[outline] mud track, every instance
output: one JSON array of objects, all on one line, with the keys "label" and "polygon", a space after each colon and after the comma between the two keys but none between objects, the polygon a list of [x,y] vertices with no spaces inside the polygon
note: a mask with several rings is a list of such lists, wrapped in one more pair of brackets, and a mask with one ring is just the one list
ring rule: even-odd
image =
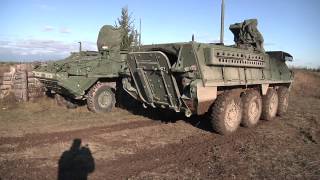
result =
[{"label": "mud track", "polygon": [[0,146],[4,144],[18,144],[15,150],[22,150],[31,147],[35,146],[39,146],[43,144],[58,143],[56,142],[67,141],[72,141],[74,136],[80,138],[102,134],[106,133],[110,133],[123,130],[128,130],[138,128],[149,127],[159,125],[159,122],[149,121],[139,121],[137,122],[131,122],[118,124],[110,126],[95,127],[83,129],[68,131],[48,133],[32,134],[26,134],[25,136],[21,137],[0,137]]}]

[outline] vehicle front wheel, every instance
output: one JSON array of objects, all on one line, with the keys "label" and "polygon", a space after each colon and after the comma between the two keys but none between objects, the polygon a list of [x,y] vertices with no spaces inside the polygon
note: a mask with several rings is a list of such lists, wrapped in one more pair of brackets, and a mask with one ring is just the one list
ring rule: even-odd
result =
[{"label": "vehicle front wheel", "polygon": [[110,112],[115,105],[115,94],[112,90],[108,83],[97,83],[92,87],[88,93],[87,100],[87,105],[89,110],[93,112],[99,113],[106,112]]},{"label": "vehicle front wheel", "polygon": [[224,93],[220,95],[219,95],[211,108],[211,112],[209,115],[210,120],[213,128],[216,132],[223,135],[227,135],[232,133],[236,131],[238,128],[241,122],[242,112],[242,103],[240,97],[236,96],[234,96],[230,93]]}]

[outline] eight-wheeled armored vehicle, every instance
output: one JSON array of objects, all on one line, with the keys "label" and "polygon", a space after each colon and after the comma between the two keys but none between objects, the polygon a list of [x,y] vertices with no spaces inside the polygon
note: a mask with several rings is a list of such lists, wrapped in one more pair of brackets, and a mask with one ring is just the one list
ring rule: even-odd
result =
[{"label": "eight-wheeled armored vehicle", "polygon": [[63,61],[35,69],[35,75],[46,85],[47,89],[67,99],[81,99],[87,101],[89,109],[96,112],[110,111],[115,102],[115,93],[121,89],[147,107],[171,109],[176,112],[183,112],[188,118],[192,115],[207,115],[216,131],[221,134],[228,134],[234,132],[241,124],[247,128],[256,125],[260,119],[271,120],[277,115],[282,115],[287,111],[290,86],[294,76],[285,63],[292,60],[292,56],[285,52],[279,51],[265,52],[263,45],[263,39],[257,28],[257,20],[253,19],[229,26],[235,37],[235,45],[229,46],[219,43],[200,43],[193,40],[185,43],[157,44],[134,47],[129,51],[120,51],[120,31],[110,26],[104,26],[99,33],[98,44],[98,52],[91,53],[87,52],[80,52]]}]

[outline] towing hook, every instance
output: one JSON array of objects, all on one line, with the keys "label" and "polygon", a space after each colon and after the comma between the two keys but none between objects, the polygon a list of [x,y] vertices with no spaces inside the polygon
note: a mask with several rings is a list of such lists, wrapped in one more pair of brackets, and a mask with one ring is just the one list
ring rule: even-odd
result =
[{"label": "towing hook", "polygon": [[185,110],[185,116],[189,118],[190,116],[191,118],[192,113],[189,109],[187,110]]},{"label": "towing hook", "polygon": [[147,106],[144,102],[142,105],[144,109],[147,109]]}]

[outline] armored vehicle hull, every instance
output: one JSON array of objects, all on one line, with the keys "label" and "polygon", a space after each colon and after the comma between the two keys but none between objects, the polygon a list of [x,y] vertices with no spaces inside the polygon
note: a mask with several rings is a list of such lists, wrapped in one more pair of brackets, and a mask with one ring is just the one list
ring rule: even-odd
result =
[{"label": "armored vehicle hull", "polygon": [[[152,105],[153,102],[157,102],[158,96],[169,101],[163,103],[172,105],[173,109],[178,109],[179,105],[170,103],[170,96],[174,99],[177,97],[189,97],[187,98],[197,97],[197,102],[206,102],[207,99],[215,99],[220,89],[225,88],[229,89],[238,88],[247,88],[257,86],[264,94],[268,87],[278,85],[290,87],[293,79],[293,75],[285,63],[286,58],[292,58],[292,56],[284,52],[272,52],[262,53],[220,45],[191,42],[187,43],[180,43],[143,46],[139,52],[128,53],[128,64],[131,74],[129,78],[135,80],[135,84],[138,88],[137,93],[145,103]],[[161,79],[165,79],[165,74],[171,77],[169,82],[171,87],[175,86],[175,90],[180,92],[176,94],[172,92],[159,95],[167,90]],[[202,104],[197,104],[191,103],[195,106],[188,106],[197,114],[203,114],[207,108],[202,108]],[[142,87],[148,87],[146,91]],[[174,82],[170,82],[172,78]],[[208,90],[211,89],[211,94]]]},{"label": "armored vehicle hull", "polygon": [[241,122],[242,116],[247,119],[242,122],[245,126],[251,126],[255,125],[262,115],[264,119],[271,120],[276,116],[276,113],[281,114],[280,109],[286,110],[288,99],[288,91],[292,82],[293,75],[284,62],[293,58],[286,52],[260,52],[252,50],[247,50],[215,44],[208,44],[193,42],[188,43],[180,43],[153,45],[145,46],[141,47],[139,51],[128,54],[127,64],[129,69],[130,75],[123,79],[124,89],[133,97],[151,107],[156,107],[172,109],[177,112],[184,112],[186,116],[191,116],[192,114],[201,115],[208,113],[216,130],[220,133],[225,134],[235,131]]},{"label": "armored vehicle hull", "polygon": [[155,108],[159,107],[173,110],[177,112],[184,112],[187,117],[193,115],[206,115],[209,119],[215,131],[221,134],[229,134],[237,130],[240,124],[246,127],[251,127],[256,125],[260,118],[266,120],[272,120],[277,115],[283,115],[287,110],[289,98],[289,92],[293,78],[293,74],[286,65],[286,61],[290,61],[294,58],[289,54],[281,51],[265,52],[263,45],[264,40],[257,28],[258,21],[254,19],[250,19],[243,22],[231,25],[230,29],[234,35],[235,45],[230,46],[226,46],[221,43],[215,44],[198,43],[193,40],[187,43],[180,43],[149,45],[143,46],[128,54],[127,61],[128,70],[126,77],[123,77],[123,87],[131,96],[144,103],[144,107],[150,106]]}]

